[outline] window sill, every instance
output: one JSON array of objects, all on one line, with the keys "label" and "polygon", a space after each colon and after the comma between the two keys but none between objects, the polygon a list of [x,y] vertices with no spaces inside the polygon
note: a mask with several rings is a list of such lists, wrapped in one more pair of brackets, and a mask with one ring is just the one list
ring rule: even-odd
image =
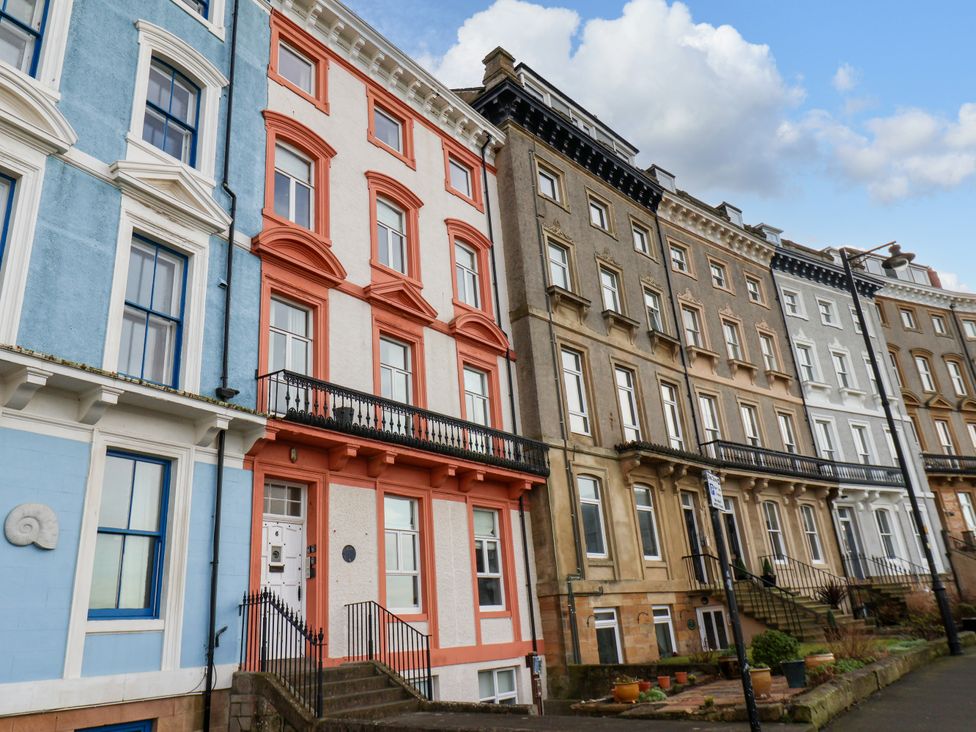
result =
[{"label": "window sill", "polygon": [[603,567],[613,567],[615,562],[607,556],[602,555],[598,556],[587,555],[586,560],[589,565]]},{"label": "window sill", "polygon": [[749,374],[750,380],[755,384],[755,378],[758,371],[758,367],[750,362],[734,358],[729,358],[728,361],[733,377],[735,377],[740,370],[745,371]]},{"label": "window sill", "polygon": [[652,329],[648,331],[649,338],[653,349],[662,348],[666,348],[669,352],[672,358],[676,357],[681,346],[680,341],[672,336],[662,331]]},{"label": "window sill", "polygon": [[[378,138],[372,135],[368,134],[368,141],[377,147],[398,159],[410,168],[416,171],[416,162],[414,158],[403,152],[399,151],[383,142]],[[403,134],[406,134],[404,125],[401,129]]]},{"label": "window sill", "polygon": [[560,208],[568,213],[571,213],[569,206],[565,203],[560,200],[551,197],[547,195],[542,193],[538,193],[537,195],[544,200]]},{"label": "window sill", "polygon": [[552,285],[547,288],[547,293],[555,310],[561,306],[565,306],[570,309],[575,310],[581,319],[585,316],[591,304],[590,300],[570,291],[556,285]]},{"label": "window sill", "polygon": [[840,387],[839,392],[845,396],[858,397],[862,398],[866,396],[867,393],[865,391],[854,388],[848,387]]},{"label": "window sill", "polygon": [[602,313],[603,319],[607,322],[608,332],[614,327],[621,329],[633,340],[637,333],[640,327],[640,322],[626,316],[619,312],[612,310],[604,310]]},{"label": "window sill", "polygon": [[309,92],[301,88],[276,72],[269,71],[268,78],[308,102],[320,111],[327,115],[331,112],[328,102],[319,99]]},{"label": "window sill", "polygon": [[86,625],[86,634],[107,634],[153,632],[164,630],[165,626],[164,620],[157,618],[137,618],[121,619],[88,619]]},{"label": "window sill", "polygon": [[813,381],[804,381],[803,385],[813,390],[826,392],[830,390],[830,385],[825,383]]},{"label": "window sill", "polygon": [[696,362],[698,358],[702,358],[710,362],[714,370],[720,359],[719,353],[697,346],[690,345],[685,348],[692,366]]},{"label": "window sill", "polygon": [[203,17],[200,13],[181,0],[173,0],[174,3],[206,28],[210,32],[223,42],[225,39],[225,29],[223,25],[219,25],[208,19]]},{"label": "window sill", "polygon": [[783,382],[784,385],[788,387],[792,383],[793,378],[790,374],[774,369],[769,369],[764,372],[770,384],[778,380]]},{"label": "window sill", "polygon": [[[212,175],[209,176],[199,169],[188,164],[160,150],[129,132],[125,137],[129,148],[126,155],[126,160],[143,163],[147,162],[165,165],[180,169],[198,181],[210,191],[215,190],[216,182]],[[198,135],[198,145],[200,140]]]},{"label": "window sill", "polygon": [[[456,189],[450,184],[449,180],[445,180],[445,190],[449,193],[460,199],[480,212],[484,213],[484,205],[481,197],[476,198],[465,194],[463,192]],[[472,171],[471,175],[473,179],[474,173]]]},{"label": "window sill", "polygon": [[512,612],[507,609],[487,609],[483,610],[479,608],[477,611],[478,620],[495,619],[504,619],[512,617]]}]

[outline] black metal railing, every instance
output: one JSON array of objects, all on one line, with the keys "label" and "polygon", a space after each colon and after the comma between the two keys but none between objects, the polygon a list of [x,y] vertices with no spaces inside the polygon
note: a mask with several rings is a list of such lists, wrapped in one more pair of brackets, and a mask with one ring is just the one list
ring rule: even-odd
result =
[{"label": "black metal railing", "polygon": [[269,673],[275,676],[318,718],[323,715],[323,663],[325,656],[325,633],[308,626],[298,611],[287,606],[279,597],[268,590],[264,589],[258,592],[244,594],[239,610],[242,620],[240,666],[242,671]]},{"label": "black metal railing", "polygon": [[515,470],[546,476],[549,472],[548,447],[540,442],[406,404],[283,370],[259,376],[259,404],[267,413],[287,420],[398,444]]},{"label": "black metal railing", "polygon": [[962,538],[954,536],[944,529],[942,533],[947,545],[949,549],[964,553],[972,556],[976,556],[976,534],[972,531],[962,531]]},{"label": "black metal railing", "polygon": [[[735,593],[740,609],[798,638],[803,638],[803,629],[800,615],[807,610],[799,605],[789,591],[771,584],[765,580],[739,567],[730,569],[733,573]],[[724,592],[720,560],[712,554],[702,553],[683,556],[692,591]]]},{"label": "black metal railing", "polygon": [[923,453],[922,457],[923,459],[925,470],[932,473],[963,474],[976,475],[976,457],[930,453]]},{"label": "black metal railing", "polygon": [[848,483],[893,486],[900,486],[904,483],[898,467],[832,461],[823,458],[773,450],[744,444],[717,440],[703,445],[707,455],[725,467],[741,467],[772,474]]},{"label": "black metal railing", "polygon": [[790,591],[797,595],[828,606],[832,609],[855,616],[863,615],[867,606],[865,591],[848,578],[836,575],[829,571],[786,555],[777,556],[767,555],[759,558],[763,566],[767,561],[775,573],[777,586]]},{"label": "black metal railing", "polygon": [[867,556],[859,553],[844,553],[843,558],[846,572],[852,580],[865,582],[874,585],[905,585],[914,591],[929,589],[929,573],[927,568],[900,557]]},{"label": "black metal railing", "polygon": [[347,617],[347,660],[351,662],[362,661],[375,661],[382,664],[408,684],[413,685],[427,700],[432,700],[432,689],[430,636],[417,629],[374,601],[365,601],[345,605]]}]

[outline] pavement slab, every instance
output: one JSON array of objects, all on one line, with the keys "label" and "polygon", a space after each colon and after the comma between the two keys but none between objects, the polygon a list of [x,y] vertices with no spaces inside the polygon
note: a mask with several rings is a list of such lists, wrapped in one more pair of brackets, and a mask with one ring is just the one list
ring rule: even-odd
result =
[{"label": "pavement slab", "polygon": [[[501,714],[468,714],[425,712],[417,712],[384,719],[378,728],[391,727],[401,730],[447,730],[479,732],[748,732],[750,728],[747,723],[716,723],[712,722],[634,719],[630,720],[598,717],[560,716],[528,716]],[[806,725],[773,724],[763,723],[763,729],[772,732],[805,732],[811,728]]]}]

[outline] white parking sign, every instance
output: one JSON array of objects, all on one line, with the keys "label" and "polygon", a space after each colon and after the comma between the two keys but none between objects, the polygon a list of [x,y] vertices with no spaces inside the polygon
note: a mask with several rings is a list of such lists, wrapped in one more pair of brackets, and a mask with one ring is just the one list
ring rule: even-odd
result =
[{"label": "white parking sign", "polygon": [[722,492],[721,481],[717,473],[709,470],[704,470],[703,475],[709,494],[710,505],[714,508],[720,511],[724,511],[725,507],[724,498]]}]

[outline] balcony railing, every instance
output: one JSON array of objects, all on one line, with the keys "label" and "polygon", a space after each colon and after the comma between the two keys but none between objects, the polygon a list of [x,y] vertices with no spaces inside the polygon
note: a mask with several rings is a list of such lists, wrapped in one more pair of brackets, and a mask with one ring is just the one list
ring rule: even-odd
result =
[{"label": "balcony railing", "polygon": [[901,473],[898,467],[839,462],[821,458],[771,450],[753,446],[723,441],[714,441],[704,444],[707,454],[723,467],[739,467],[772,474],[836,482],[891,486],[903,486]]},{"label": "balcony railing", "polygon": [[473,423],[287,371],[281,370],[258,377],[260,402],[269,414],[286,420],[397,444],[513,470],[544,476],[549,474],[548,447],[542,443]]},{"label": "balcony railing", "polygon": [[923,456],[925,470],[932,473],[953,474],[961,474],[976,475],[976,457],[928,453],[924,453]]}]

